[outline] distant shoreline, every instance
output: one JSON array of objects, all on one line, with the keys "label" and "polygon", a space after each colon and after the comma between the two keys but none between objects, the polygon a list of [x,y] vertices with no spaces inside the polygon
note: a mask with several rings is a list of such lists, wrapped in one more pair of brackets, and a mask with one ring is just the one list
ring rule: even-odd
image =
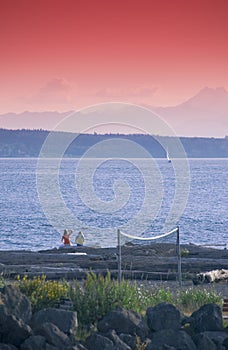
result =
[{"label": "distant shoreline", "polygon": [[[64,156],[63,158],[55,157],[43,157],[37,156],[31,157],[27,156],[23,157],[19,156],[14,156],[10,157],[0,156],[0,159],[18,159],[16,160],[23,159],[21,160],[28,159],[35,159],[33,160],[42,159],[56,159],[73,160],[77,159],[80,160],[83,156],[84,155],[80,156]],[[228,155],[227,157],[203,157],[196,157],[186,158],[189,160],[226,160],[228,159]],[[152,157],[137,158],[138,157],[129,157],[129,159],[143,159],[148,160],[152,158]],[[97,157],[91,158],[87,157],[85,158],[89,160],[96,159],[106,159],[108,158],[102,157]],[[164,158],[157,157],[153,157],[154,158],[158,160],[166,161],[166,159]],[[173,160],[176,159],[187,159],[185,158],[173,158]],[[118,157],[115,157],[115,159],[118,159]],[[120,157],[119,157],[119,159],[124,159]]]},{"label": "distant shoreline", "polygon": [[[177,152],[174,140],[179,140],[183,147],[183,151],[187,158],[228,158],[228,137],[221,138],[193,137],[184,137],[164,136],[140,134],[75,134],[64,132],[51,131],[52,136],[55,135],[51,149],[48,157],[59,157],[58,146],[63,142],[69,146],[65,149],[64,157],[81,157],[93,146],[108,140],[127,140],[139,145],[146,152],[137,151],[137,159],[142,154],[148,153],[148,157],[159,158],[166,158],[166,148],[169,144],[169,150],[170,158],[183,157],[183,153]],[[50,132],[45,130],[9,130],[0,128],[0,137],[1,141],[0,148],[0,157],[7,158],[24,158],[39,157],[43,145]],[[112,154],[108,146],[101,149],[100,152],[104,158],[108,154]],[[135,158],[135,151],[134,147],[130,147],[127,151],[128,158]],[[121,146],[119,151],[117,157],[122,155]]]}]

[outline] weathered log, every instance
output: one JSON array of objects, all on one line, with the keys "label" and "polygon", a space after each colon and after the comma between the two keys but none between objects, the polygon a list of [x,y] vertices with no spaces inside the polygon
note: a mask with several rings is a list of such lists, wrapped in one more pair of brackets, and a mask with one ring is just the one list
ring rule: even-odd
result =
[{"label": "weathered log", "polygon": [[193,283],[195,284],[206,283],[210,283],[224,281],[228,281],[228,270],[222,269],[220,270],[216,269],[218,270],[214,270],[203,273],[198,273],[193,279]]}]

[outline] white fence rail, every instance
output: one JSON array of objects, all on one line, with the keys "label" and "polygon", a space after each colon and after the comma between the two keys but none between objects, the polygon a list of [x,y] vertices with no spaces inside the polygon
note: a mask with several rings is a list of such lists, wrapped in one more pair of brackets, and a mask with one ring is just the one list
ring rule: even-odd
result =
[{"label": "white fence rail", "polygon": [[175,233],[176,231],[176,247],[177,257],[178,275],[178,279],[180,287],[182,286],[182,282],[181,263],[181,257],[180,244],[179,231],[179,227],[176,227],[176,228],[166,233],[161,234],[156,236],[146,237],[140,237],[128,234],[124,232],[123,232],[119,229],[117,230],[118,248],[118,282],[120,283],[122,279],[122,263],[121,236],[125,236],[125,237],[137,240],[146,241],[150,241],[168,236]]}]

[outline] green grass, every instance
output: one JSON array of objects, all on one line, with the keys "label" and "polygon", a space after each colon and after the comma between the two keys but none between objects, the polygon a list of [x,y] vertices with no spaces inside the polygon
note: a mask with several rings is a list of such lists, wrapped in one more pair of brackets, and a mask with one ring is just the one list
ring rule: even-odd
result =
[{"label": "green grass", "polygon": [[3,288],[5,284],[5,282],[2,276],[0,276],[0,288]]},{"label": "green grass", "polygon": [[183,312],[187,313],[191,313],[196,310],[198,309],[205,304],[211,303],[215,303],[219,305],[220,307],[222,304],[222,296],[216,292],[213,288],[208,289],[204,288],[197,287],[193,288],[189,288],[185,290],[180,290],[177,294],[176,302],[176,306],[180,308]]},{"label": "green grass", "polygon": [[98,276],[92,272],[88,273],[87,278],[83,281],[82,286],[76,281],[74,282],[74,286],[71,287],[70,296],[74,304],[74,308],[77,312],[79,321],[83,324],[92,324],[101,318],[110,311],[120,307],[138,312],[142,312],[142,303],[139,302],[140,298],[140,292],[138,289],[136,284],[123,280],[120,284],[115,280],[111,279],[110,271],[108,271],[106,276],[98,275]]},{"label": "green grass", "polygon": [[183,313],[190,313],[207,303],[216,303],[221,305],[222,297],[212,289],[192,288],[181,290],[174,295],[168,288],[160,288],[156,287],[148,289],[143,287],[139,287],[136,283],[124,280],[120,283],[112,278],[109,270],[105,276],[97,275],[91,271],[84,280],[79,283],[76,279],[72,284],[65,281],[48,281],[45,276],[37,277],[30,279],[25,276],[22,279],[18,276],[17,284],[21,290],[30,299],[34,311],[47,307],[54,306],[59,302],[62,297],[70,297],[73,303],[73,307],[77,314],[80,329],[82,330],[88,326],[96,326],[97,321],[109,312],[119,307],[134,311],[144,316],[147,308],[162,302],[167,302],[172,304],[179,308]]}]

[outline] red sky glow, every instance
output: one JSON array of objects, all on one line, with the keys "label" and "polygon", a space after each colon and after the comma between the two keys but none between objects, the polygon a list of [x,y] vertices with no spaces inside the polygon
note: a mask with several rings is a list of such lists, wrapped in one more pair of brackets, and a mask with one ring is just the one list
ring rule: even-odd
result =
[{"label": "red sky glow", "polygon": [[228,0],[222,0],[73,0],[0,0],[0,113],[51,110],[66,111],[101,102],[116,101],[135,103],[153,106],[173,106],[184,102],[206,86],[213,88],[223,87],[228,91]]}]

